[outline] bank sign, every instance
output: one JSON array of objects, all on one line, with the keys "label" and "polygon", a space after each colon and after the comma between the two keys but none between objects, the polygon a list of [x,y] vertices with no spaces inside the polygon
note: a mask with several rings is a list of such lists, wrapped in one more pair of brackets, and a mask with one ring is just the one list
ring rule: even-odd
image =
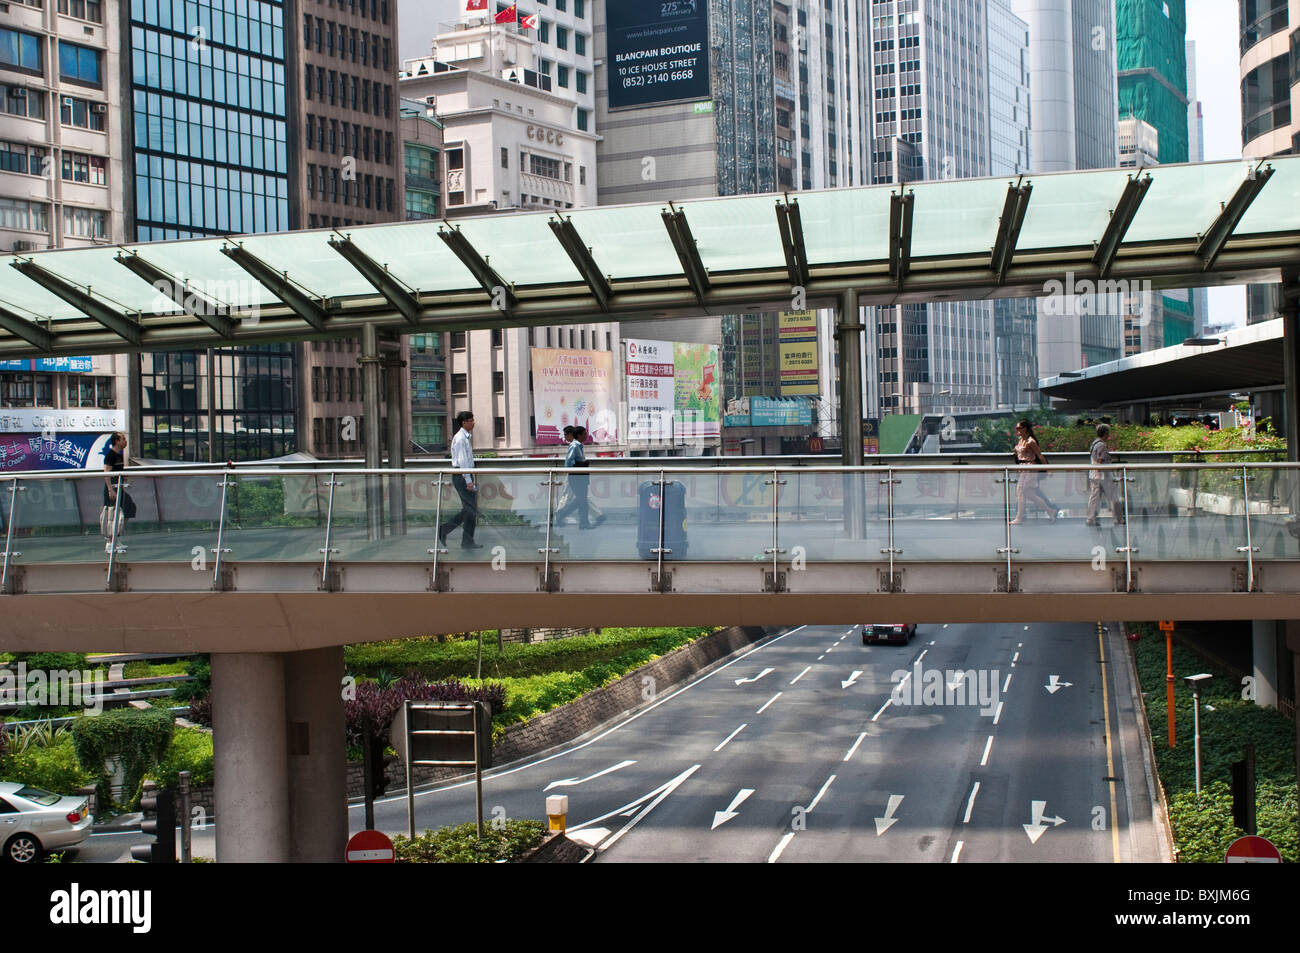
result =
[{"label": "bank sign", "polygon": [[609,108],[613,110],[658,105],[672,102],[710,99],[708,0],[621,0],[607,4],[609,84]]}]

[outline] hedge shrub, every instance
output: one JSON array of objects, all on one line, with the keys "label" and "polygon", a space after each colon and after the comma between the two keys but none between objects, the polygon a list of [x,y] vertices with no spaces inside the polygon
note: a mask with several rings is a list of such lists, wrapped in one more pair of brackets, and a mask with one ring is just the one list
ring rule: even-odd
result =
[{"label": "hedge shrub", "polygon": [[213,779],[213,739],[210,733],[193,729],[177,728],[165,755],[157,766],[148,772],[146,776],[165,788],[179,790],[179,771],[188,770],[191,776],[191,786],[211,783]]},{"label": "hedge shrub", "polygon": [[156,708],[145,709],[122,708],[107,711],[97,716],[81,716],[73,723],[72,736],[77,758],[82,768],[98,776],[99,804],[112,804],[111,782],[106,765],[107,759],[114,756],[122,757],[124,770],[123,805],[135,803],[144,775],[165,757],[172,739],[174,724],[170,712]]},{"label": "hedge shrub", "polygon": [[82,787],[98,782],[98,773],[84,769],[79,762],[71,734],[61,734],[50,746],[32,746],[22,752],[14,751],[0,758],[0,776],[3,780],[27,784],[59,794],[73,796],[79,794]]},{"label": "hedge shrub", "polygon": [[413,841],[402,835],[394,837],[398,863],[487,863],[518,860],[524,853],[540,845],[545,836],[545,827],[540,820],[507,820],[499,827],[485,823],[482,839],[477,836],[477,825],[473,823],[427,831]]}]

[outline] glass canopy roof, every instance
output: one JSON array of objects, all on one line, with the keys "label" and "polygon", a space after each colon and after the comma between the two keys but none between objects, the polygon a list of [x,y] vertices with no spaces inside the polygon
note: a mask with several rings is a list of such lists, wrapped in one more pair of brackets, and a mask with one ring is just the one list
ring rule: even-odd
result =
[{"label": "glass canopy roof", "polygon": [[[1157,167],[1136,174],[1151,180],[1147,191],[1128,186],[1135,170],[1110,170],[906,184],[910,208],[895,185],[489,216],[446,222],[429,221],[14,254],[0,276],[0,357],[130,350],[354,334],[366,320],[401,329],[482,326],[514,320],[542,324],[737,310],[787,298],[792,284],[806,284],[808,299],[821,302],[856,289],[863,304],[884,303],[907,294],[919,265],[926,274],[922,298],[1026,295],[1044,287],[1043,268],[1102,278],[1106,267],[1125,277],[1158,277],[1166,287],[1218,284],[1230,273],[1275,271],[1300,265],[1300,157],[1277,157],[1261,163],[1240,161]],[[1013,228],[999,229],[1004,211],[1017,208],[1007,191],[1019,185],[1032,186]],[[508,311],[493,310],[491,290],[497,279],[513,293]],[[799,209],[786,242],[777,208],[788,202]],[[240,322],[244,314],[269,312],[276,322]],[[1108,261],[1097,249],[1106,243],[1117,249]],[[212,322],[214,311],[230,323]]]}]

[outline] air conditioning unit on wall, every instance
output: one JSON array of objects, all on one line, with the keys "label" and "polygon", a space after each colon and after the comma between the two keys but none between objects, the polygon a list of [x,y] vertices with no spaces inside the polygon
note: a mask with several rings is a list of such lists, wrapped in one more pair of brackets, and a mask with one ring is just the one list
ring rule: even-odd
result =
[{"label": "air conditioning unit on wall", "polygon": [[30,240],[16,240],[13,244],[13,251],[17,252],[37,250],[37,242]]}]

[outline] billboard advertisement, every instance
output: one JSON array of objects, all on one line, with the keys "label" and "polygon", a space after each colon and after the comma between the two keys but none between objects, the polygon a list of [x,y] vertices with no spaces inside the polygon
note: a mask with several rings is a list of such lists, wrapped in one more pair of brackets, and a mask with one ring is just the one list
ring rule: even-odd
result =
[{"label": "billboard advertisement", "polygon": [[612,352],[602,351],[532,348],[531,355],[534,412],[536,423],[536,444],[541,445],[564,445],[563,428],[569,425],[586,427],[593,443],[618,443],[618,396],[615,391]]},{"label": "billboard advertisement", "polygon": [[613,110],[650,106],[681,101],[710,100],[708,0],[621,0],[607,5],[609,108]]},{"label": "billboard advertisement", "polygon": [[811,406],[808,401],[796,398],[784,399],[776,399],[756,396],[749,399],[751,407],[751,426],[811,426],[812,420]]},{"label": "billboard advertisement", "polygon": [[677,343],[673,344],[674,352],[675,391],[674,434],[676,438],[689,439],[719,437],[721,433],[720,389],[718,385],[719,351],[718,345]]},{"label": "billboard advertisement", "polygon": [[669,440],[673,437],[674,389],[675,385],[674,346],[672,342],[626,339],[625,343],[628,416],[628,440]]},{"label": "billboard advertisement", "polygon": [[779,313],[780,396],[815,395],[819,393],[819,369],[816,312],[806,310]]},{"label": "billboard advertisement", "polygon": [[0,434],[0,471],[38,471],[72,469],[103,469],[103,452],[109,435],[104,433],[60,433],[49,440],[39,434]]}]

